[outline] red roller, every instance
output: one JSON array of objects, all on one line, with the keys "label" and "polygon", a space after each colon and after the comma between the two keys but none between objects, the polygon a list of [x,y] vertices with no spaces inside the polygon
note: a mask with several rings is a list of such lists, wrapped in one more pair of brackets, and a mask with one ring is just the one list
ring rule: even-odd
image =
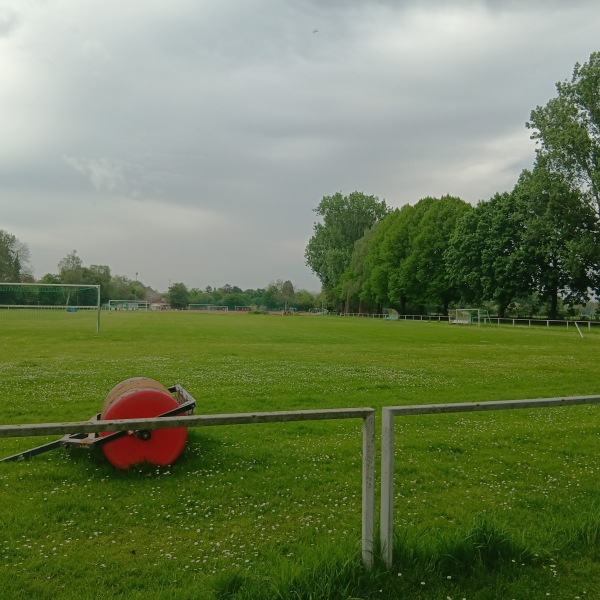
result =
[{"label": "red roller", "polygon": [[[175,462],[183,451],[187,438],[187,428],[170,428],[148,431],[139,431],[110,442],[102,447],[105,456],[111,464],[120,469],[126,469],[136,464],[147,463],[158,465],[169,465]],[[146,418],[154,417],[178,407],[179,403],[162,384],[148,378],[139,377],[126,380],[117,385],[108,395],[104,403],[101,418],[107,420]],[[105,436],[108,432],[99,435]]]}]

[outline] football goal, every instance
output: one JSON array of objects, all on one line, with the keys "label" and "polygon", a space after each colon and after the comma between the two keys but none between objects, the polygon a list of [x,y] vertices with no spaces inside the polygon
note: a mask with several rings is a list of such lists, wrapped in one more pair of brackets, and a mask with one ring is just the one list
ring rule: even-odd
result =
[{"label": "football goal", "polygon": [[458,308],[456,309],[452,309],[448,311],[449,319],[449,324],[460,324],[469,325],[476,324],[479,326],[482,324],[487,324],[491,323],[489,313],[487,310],[475,308]]},{"label": "football goal", "polygon": [[68,284],[14,283],[1,282],[0,287],[0,318],[5,320],[28,319],[65,319],[71,321],[84,321],[93,323],[98,334],[100,330],[100,285]]},{"label": "football goal", "polygon": [[136,310],[149,311],[149,303],[145,301],[129,300],[123,300],[111,299],[108,303],[108,308],[110,311],[119,310],[127,310],[129,311]]},{"label": "football goal", "polygon": [[188,304],[188,310],[193,311],[227,311],[229,310],[228,306],[223,306],[208,304]]}]

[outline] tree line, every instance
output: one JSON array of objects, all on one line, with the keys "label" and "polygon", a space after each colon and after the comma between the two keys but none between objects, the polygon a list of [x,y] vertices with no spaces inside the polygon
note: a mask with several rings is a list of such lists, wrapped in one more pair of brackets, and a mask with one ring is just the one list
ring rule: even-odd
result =
[{"label": "tree line", "polygon": [[208,286],[204,289],[194,288],[189,289],[184,283],[176,283],[170,286],[168,296],[170,306],[175,309],[186,309],[191,305],[201,305],[226,306],[229,310],[233,310],[237,307],[246,307],[251,309],[301,311],[308,311],[319,304],[319,296],[305,290],[296,290],[291,280],[279,280],[270,283],[266,288],[249,289],[243,290],[237,286],[226,285],[218,288]]},{"label": "tree line", "polygon": [[[132,279],[122,275],[112,275],[110,267],[106,265],[95,265],[85,266],[77,251],[73,249],[57,264],[57,273],[47,273],[36,282],[43,284],[61,284],[100,285],[101,303],[106,305],[109,300],[145,301],[151,303],[164,303],[176,309],[187,309],[190,304],[201,304],[226,306],[232,311],[237,306],[246,306],[255,309],[276,310],[281,308],[290,310],[307,311],[320,304],[320,296],[308,291],[296,288],[290,280],[279,280],[271,282],[266,288],[244,289],[226,284],[220,287],[208,286],[202,289],[177,282],[170,285],[166,293],[160,293],[136,278]],[[8,232],[0,229],[0,282],[36,283],[29,261],[30,254],[27,245]],[[38,303],[40,295],[33,291],[22,291],[19,295],[0,290],[0,303],[5,304]],[[62,296],[55,296],[55,303],[60,304],[65,303]],[[42,303],[53,301],[50,296],[46,296]]]},{"label": "tree line", "polygon": [[499,193],[473,206],[457,197],[423,198],[416,203],[392,210],[376,197],[357,192],[344,196],[340,193],[323,198],[314,211],[322,220],[316,224],[305,251],[306,262],[320,280],[329,303],[347,312],[381,311],[382,307],[395,307],[402,313],[447,312],[453,306],[488,306],[501,317],[517,306],[531,314],[546,314],[551,318],[557,317],[561,308],[570,309],[599,295],[600,285],[600,53],[593,53],[586,64],[576,64],[571,80],[556,84],[557,96],[544,105],[533,109],[528,126],[536,143],[534,168],[522,172],[512,191]]}]

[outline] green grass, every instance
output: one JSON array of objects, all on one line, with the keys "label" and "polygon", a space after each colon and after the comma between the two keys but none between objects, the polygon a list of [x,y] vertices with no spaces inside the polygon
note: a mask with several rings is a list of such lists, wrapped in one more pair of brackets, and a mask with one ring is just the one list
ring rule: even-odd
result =
[{"label": "green grass", "polygon": [[[6,598],[344,598],[496,599],[511,598],[592,598],[600,585],[600,428],[600,411],[595,405],[564,408],[401,418],[396,420],[395,565],[388,573],[379,560],[368,573],[360,562],[361,440],[359,421],[297,423],[192,429],[183,457],[172,468],[141,467],[118,473],[99,454],[63,449],[0,467],[0,589]],[[76,320],[2,320],[0,340],[0,420],[2,424],[85,420],[97,412],[114,384],[133,376],[149,376],[167,385],[180,382],[198,401],[196,413],[220,413],[493,400],[597,394],[600,334],[551,329],[453,327],[445,324],[314,317],[117,312],[102,315],[102,334]],[[39,438],[0,439],[0,456],[7,456],[45,441]]]}]

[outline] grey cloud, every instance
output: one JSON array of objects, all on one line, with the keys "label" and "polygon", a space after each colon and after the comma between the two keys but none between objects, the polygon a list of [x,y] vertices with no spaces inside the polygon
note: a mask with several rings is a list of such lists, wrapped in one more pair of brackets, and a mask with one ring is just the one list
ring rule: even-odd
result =
[{"label": "grey cloud", "polygon": [[[131,160],[103,157],[92,158],[88,157],[63,156],[63,160],[73,169],[85,178],[96,191],[128,197],[137,200],[151,199],[160,200],[175,180],[183,175],[180,158],[157,154],[157,155],[148,154],[139,156]],[[176,169],[182,171],[177,174]]]},{"label": "grey cloud", "polygon": [[[304,265],[303,250],[312,231],[313,209],[325,194],[363,190],[398,206],[428,195],[454,194],[473,202],[512,187],[521,169],[530,166],[534,155],[524,125],[532,108],[553,96],[555,82],[569,76],[575,61],[584,61],[595,48],[600,7],[596,2],[549,3],[553,10],[541,10],[541,3],[476,1],[280,2],[272,0],[217,2],[148,0],[142,4],[126,2],[85,3],[67,0],[56,11],[44,3],[26,4],[18,18],[0,40],[4,58],[0,87],[11,117],[0,123],[0,138],[9,141],[0,148],[0,206],[15,234],[30,246],[36,272],[51,270],[70,248],[59,248],[45,269],[35,259],[52,255],[52,229],[80,231],[82,219],[91,222],[77,249],[87,262],[110,265],[116,273],[144,271],[149,284],[165,288],[172,268],[189,285],[229,283],[248,287],[266,284],[269,279],[297,277],[299,286],[318,287]],[[186,220],[187,237],[172,245],[155,241],[139,254],[131,248],[147,247],[142,233],[165,240],[177,235],[176,219]],[[63,196],[57,221],[44,209],[46,231],[29,214]],[[149,218],[163,219],[156,230],[149,219],[139,232],[122,218],[140,210]],[[97,231],[113,231],[113,243],[92,239]],[[18,198],[23,211],[14,209],[9,198]],[[68,208],[84,204],[87,212]],[[36,251],[38,235],[45,247]]]},{"label": "grey cloud", "polygon": [[113,159],[101,158],[94,159],[65,156],[64,160],[77,171],[89,180],[93,187],[98,191],[128,196],[135,199],[140,199],[142,195],[141,187],[142,181],[139,168],[135,165],[121,161],[117,161]]},{"label": "grey cloud", "polygon": [[20,24],[21,19],[18,13],[12,9],[7,7],[0,7],[0,38],[7,37],[13,33],[17,28]]}]

